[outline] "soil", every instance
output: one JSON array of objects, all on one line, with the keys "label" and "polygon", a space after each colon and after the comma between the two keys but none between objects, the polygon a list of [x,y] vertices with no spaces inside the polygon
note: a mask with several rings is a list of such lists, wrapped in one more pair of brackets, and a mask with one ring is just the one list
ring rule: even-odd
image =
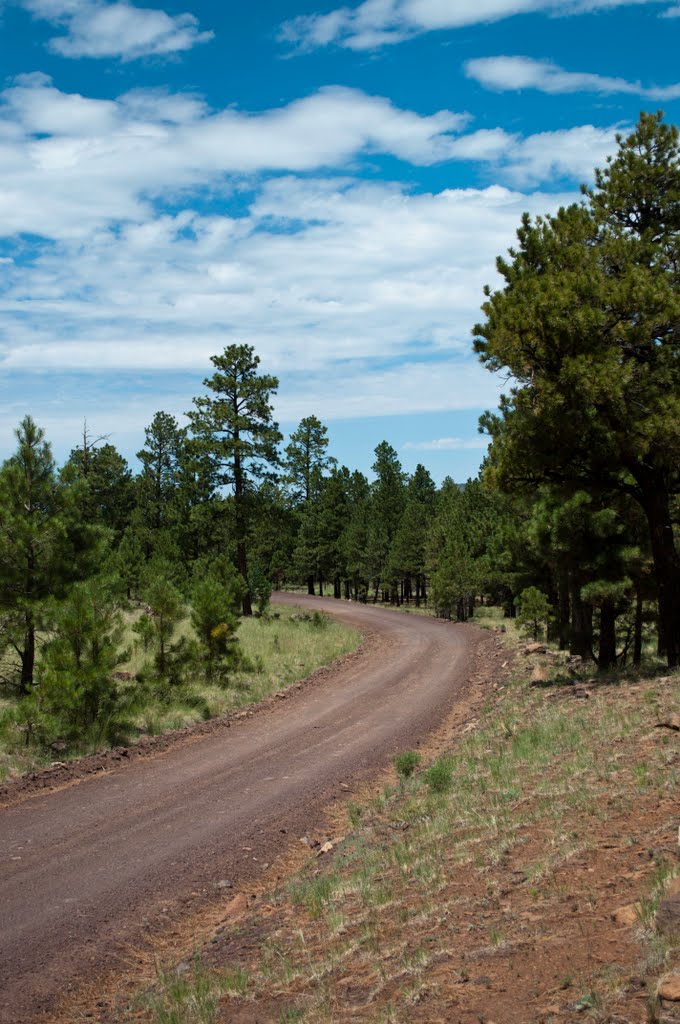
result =
[{"label": "soil", "polygon": [[333,811],[387,766],[395,753],[444,739],[435,735],[444,722],[469,716],[503,657],[494,636],[476,629],[339,601],[279,595],[280,602],[328,610],[364,633],[362,650],[317,673],[307,683],[268,700],[257,709],[154,740],[147,747],[123,749],[55,768],[2,788],[0,818],[0,992],[0,1023],[17,1024],[50,1019],[107,1018],[106,995],[127,977],[136,982],[148,976],[158,951],[190,949],[212,923],[257,902],[265,888],[301,859],[301,837],[328,827]]}]

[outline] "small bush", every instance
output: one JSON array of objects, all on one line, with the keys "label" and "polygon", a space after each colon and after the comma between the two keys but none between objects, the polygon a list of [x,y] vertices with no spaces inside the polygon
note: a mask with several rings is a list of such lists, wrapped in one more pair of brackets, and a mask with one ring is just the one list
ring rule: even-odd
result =
[{"label": "small bush", "polygon": [[420,753],[412,751],[408,751],[395,757],[393,762],[400,779],[406,779],[411,777],[420,764],[422,759]]},{"label": "small bush", "polygon": [[453,770],[453,763],[451,759],[447,757],[442,757],[435,760],[424,773],[424,779],[432,791],[438,793],[444,792],[450,788],[452,782]]}]

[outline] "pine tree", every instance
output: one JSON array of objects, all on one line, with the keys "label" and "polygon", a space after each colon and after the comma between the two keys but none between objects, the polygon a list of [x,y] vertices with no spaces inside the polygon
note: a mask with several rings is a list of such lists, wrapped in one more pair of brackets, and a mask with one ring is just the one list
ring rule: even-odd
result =
[{"label": "pine tree", "polygon": [[15,432],[18,443],[17,451],[0,469],[0,608],[3,614],[2,630],[5,642],[13,649],[20,661],[19,693],[27,694],[33,682],[36,653],[36,637],[47,598],[64,596],[70,584],[91,573],[102,554],[102,534],[80,519],[78,501],[81,492],[77,485],[59,479],[50,447],[42,431],[28,415]]},{"label": "pine tree", "polygon": [[307,506],[318,495],[324,473],[337,461],[326,454],[329,442],[327,429],[316,416],[309,416],[302,419],[297,429],[290,437],[290,441],[285,450],[286,457],[283,462],[286,482],[290,485],[293,499],[297,505]]},{"label": "pine tree", "polygon": [[680,321],[680,152],[677,129],[662,124],[660,115],[642,114],[634,132],[627,139],[619,138],[619,151],[603,170],[596,172],[596,183],[583,202],[536,221],[525,215],[518,233],[519,246],[497,262],[505,287],[488,296],[483,308],[487,320],[476,328],[476,349],[489,369],[509,371],[517,383],[502,401],[499,415],[484,416],[483,425],[493,438],[486,476],[504,488],[530,491],[546,481],[571,491],[628,495],[638,503],[646,518],[658,592],[660,636],[671,668],[680,663],[680,561],[675,542],[672,504],[680,489],[680,345],[677,325]]},{"label": "pine tree", "polygon": [[[279,386],[276,377],[258,374],[259,359],[249,345],[230,345],[222,355],[211,357],[216,372],[203,382],[212,394],[193,399],[195,408],[188,413],[197,448],[211,457],[215,468],[215,484],[232,490],[234,506],[234,527],[237,552],[236,565],[244,580],[248,581],[248,560],[247,551],[250,528],[250,495],[258,482],[275,478],[275,468],[279,463],[277,448],[281,435],[272,417],[271,396]],[[251,596],[246,588],[242,608],[244,616],[252,614]]]}]

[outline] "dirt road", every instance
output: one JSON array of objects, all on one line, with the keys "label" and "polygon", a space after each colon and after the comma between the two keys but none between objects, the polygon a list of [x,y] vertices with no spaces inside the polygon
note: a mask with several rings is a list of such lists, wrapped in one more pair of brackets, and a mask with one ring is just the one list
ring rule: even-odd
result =
[{"label": "dirt road", "polygon": [[69,988],[125,961],[125,950],[150,928],[162,930],[163,922],[185,916],[219,894],[218,882],[230,879],[237,886],[252,878],[315,824],[324,805],[346,794],[340,785],[379,770],[394,753],[413,747],[426,736],[464,693],[477,633],[441,622],[343,602],[280,595],[281,602],[322,607],[367,633],[366,653],[338,666],[315,683],[234,727],[182,743],[163,753],[0,810],[0,1021],[4,1024],[27,1024],[52,1009]]}]

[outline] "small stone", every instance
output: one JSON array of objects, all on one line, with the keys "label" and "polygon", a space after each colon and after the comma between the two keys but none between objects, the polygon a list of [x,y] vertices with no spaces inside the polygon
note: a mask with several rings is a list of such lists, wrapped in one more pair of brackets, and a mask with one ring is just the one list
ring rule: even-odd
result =
[{"label": "small stone", "polygon": [[656,724],[656,728],[667,728],[676,731],[680,731],[680,714],[676,713],[673,713],[665,719],[657,723]]},{"label": "small stone", "polygon": [[659,985],[657,992],[658,996],[664,1000],[676,1002],[680,1001],[680,974],[674,974],[662,981]]},{"label": "small stone", "polygon": [[640,904],[635,903],[629,905],[623,906],[614,911],[611,916],[614,921],[618,924],[631,927],[639,921]]},{"label": "small stone", "polygon": [[334,847],[333,842],[327,841],[320,847],[317,853],[319,857],[332,851]]},{"label": "small stone", "polygon": [[233,888],[233,882],[229,880],[223,879],[216,882],[216,887],[220,889],[228,889]]},{"label": "small stone", "polygon": [[546,667],[538,663],[533,669],[531,674],[530,681],[532,686],[541,684],[547,682],[549,678],[549,674]]},{"label": "small stone", "polygon": [[536,654],[545,654],[547,650],[546,645],[536,642],[528,644],[525,648],[523,652],[524,656],[530,656]]}]

